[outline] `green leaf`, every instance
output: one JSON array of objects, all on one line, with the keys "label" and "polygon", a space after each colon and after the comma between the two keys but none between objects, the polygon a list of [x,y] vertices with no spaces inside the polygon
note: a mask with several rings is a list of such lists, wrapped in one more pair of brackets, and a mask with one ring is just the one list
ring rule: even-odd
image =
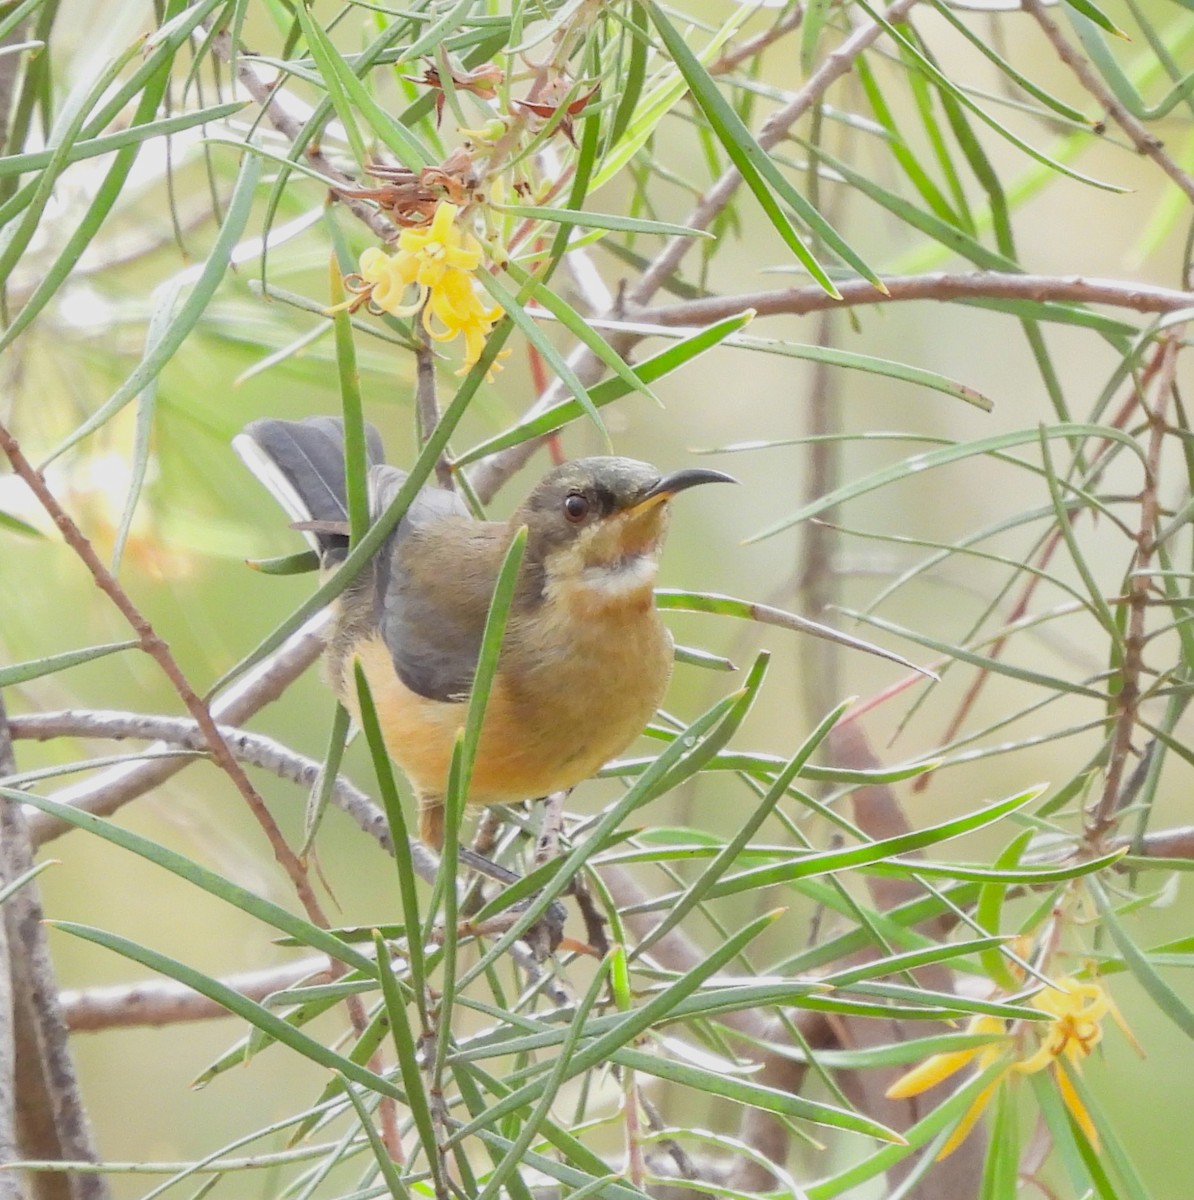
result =
[{"label": "green leaf", "polygon": [[232,988],[177,960],[112,933],[72,922],[51,921],[53,927],[113,951],[158,973],[174,979],[210,999],[317,1064],[340,1073],[372,1092],[406,1103],[405,1094],[381,1076],[369,1071],[327,1047],[321,1042],[295,1028],[260,1004]]},{"label": "green leaf", "polygon": [[857,370],[881,377],[889,378],[938,391],[963,401],[985,412],[993,411],[994,404],[988,397],[968,386],[936,372],[904,363],[828,346],[809,345],[749,336],[735,336],[729,343],[735,347],[816,362],[844,369]]},{"label": "green leaf", "polygon": [[782,1090],[678,1062],[661,1054],[651,1054],[627,1047],[621,1047],[610,1052],[610,1060],[624,1067],[691,1088],[699,1094],[723,1097],[733,1103],[804,1120],[820,1125],[870,1136],[889,1143],[904,1144],[902,1136],[877,1121],[850,1110],[805,1098],[790,1091]]},{"label": "green leaf", "polygon": [[1110,19],[1105,13],[1089,0],[1064,0],[1065,4],[1111,35],[1130,42],[1131,38]]},{"label": "green leaf", "polygon": [[47,858],[0,887],[0,905],[4,904],[19,890],[28,884],[45,870],[54,865],[59,865],[57,860]]},{"label": "green leaf", "polygon": [[[360,724],[368,745],[394,849],[394,861],[412,979],[420,1006],[425,1004],[427,968],[424,959],[424,940],[408,829],[376,707],[359,657],[353,665]],[[424,1010],[423,1019],[427,1022],[428,1014]]]},{"label": "green leaf", "polygon": [[431,1172],[438,1182],[440,1171],[440,1162],[433,1119],[420,1066],[417,1045],[418,1041],[407,1017],[406,1002],[394,973],[388,949],[382,935],[374,931],[374,945],[386,1014],[394,1042],[398,1064],[416,1129]]},{"label": "green leaf", "polygon": [[0,796],[36,808],[131,852],[185,880],[243,912],[296,939],[303,945],[321,951],[372,978],[377,975],[374,962],[333,934],[232,882],[225,877],[133,831],[70,805],[61,803],[35,793],[0,787]]},{"label": "green leaf", "polygon": [[[748,869],[726,877],[710,889],[709,898],[721,897],[854,867],[874,864],[897,855],[910,853],[992,824],[1033,802],[1043,793],[1044,787],[1034,787],[965,816],[912,832],[846,849],[808,853],[790,862]],[[671,892],[627,908],[628,913],[665,910],[682,899],[683,892]]]},{"label": "green leaf", "polygon": [[165,326],[156,341],[147,345],[140,363],[110,397],[51,453],[46,461],[52,461],[107,422],[155,380],[204,315],[231,262],[232,252],[248,221],[261,168],[260,158],[247,154],[242,160],[236,183],[218,235],[205,262],[195,278],[190,294],[179,310]]},{"label": "green leaf", "polygon": [[655,603],[660,609],[710,613],[744,619],[808,634],[897,663],[931,679],[938,678],[934,673],[887,649],[796,614],[767,605],[742,600],[729,596],[678,589],[655,589]]},{"label": "green leaf", "polygon": [[320,569],[320,559],[318,553],[312,549],[293,554],[264,559],[246,559],[246,565],[255,570],[267,575],[285,576],[309,573]]},{"label": "green leaf", "polygon": [[44,539],[45,535],[34,526],[11,514],[0,511],[0,528],[18,534],[39,539]]},{"label": "green leaf", "polygon": [[0,689],[58,672],[115,653],[140,647],[139,639],[126,640],[53,655],[8,666],[0,666]]},{"label": "green leaf", "polygon": [[[747,539],[747,545],[763,540],[827,510],[837,508],[861,495],[936,467],[1037,442],[1043,433],[1038,427],[973,440],[910,457],[899,463],[843,485],[799,509],[793,514],[774,523]],[[1141,457],[1141,446],[1130,434],[1111,426],[1065,423],[1044,428],[1044,437],[1068,440],[1081,440],[1087,438],[1102,438],[1119,443]]]},{"label": "green leaf", "polygon": [[831,296],[840,297],[835,285],[802,240],[775,199],[776,194],[786,201],[824,243],[882,292],[886,290],[880,279],[780,172],[769,155],[756,141],[687,44],[686,40],[667,18],[654,0],[646,0],[646,8],[660,36],[688,84],[693,96],[732,161],[778,232],[815,281]]},{"label": "green leaf", "polygon": [[539,206],[507,204],[492,204],[494,211],[536,220],[560,223],[564,225],[632,233],[712,239],[713,235],[707,231],[673,223],[588,211]]},{"label": "green leaf", "polygon": [[[228,102],[186,112],[171,117],[131,124],[128,128],[93,138],[82,138],[73,142],[65,153],[65,162],[69,164],[130,147],[135,149],[154,138],[165,137],[199,126],[217,122],[244,111],[253,101],[244,100]],[[43,169],[52,163],[55,153],[54,149],[15,154],[0,158],[0,178],[19,175]]]},{"label": "green leaf", "polygon": [[[741,329],[754,318],[752,309],[713,324],[629,369],[636,375],[641,384],[648,384],[683,366]],[[586,413],[578,400],[569,399],[474,447],[457,458],[453,465],[460,467],[510,447],[550,433]],[[628,394],[632,389],[621,377],[606,380],[589,389],[588,393],[591,403],[598,409]]]},{"label": "green leaf", "polygon": [[1128,968],[1144,990],[1165,1016],[1190,1038],[1194,1039],[1194,1013],[1173,988],[1166,983],[1125,929],[1117,917],[1106,893],[1096,880],[1090,879],[1087,884],[1098,908],[1104,924]]}]

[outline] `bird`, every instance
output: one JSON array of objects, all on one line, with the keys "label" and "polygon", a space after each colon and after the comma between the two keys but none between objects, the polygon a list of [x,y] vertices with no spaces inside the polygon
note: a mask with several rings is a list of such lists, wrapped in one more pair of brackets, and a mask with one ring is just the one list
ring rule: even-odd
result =
[{"label": "bird", "polygon": [[[649,464],[620,456],[573,459],[549,470],[507,521],[477,521],[454,490],[425,486],[377,553],[338,597],[325,653],[326,673],[335,694],[359,723],[355,665],[359,662],[367,681],[388,754],[404,772],[419,802],[419,837],[433,849],[442,849],[449,770],[455,741],[464,724],[486,618],[499,571],[514,535],[525,525],[527,538],[475,756],[467,801],[479,805],[510,804],[573,788],[623,752],[642,731],[664,698],[674,659],[673,639],[656,610],[653,590],[674,496],[700,484],[737,481],[719,471],[689,467],[665,475]],[[339,418],[313,417],[301,420],[257,419],[233,439],[238,454],[313,543],[325,574],[343,562],[349,547],[343,424]],[[366,425],[367,486],[370,520],[377,521],[409,473],[386,463],[382,440],[376,428]]]}]

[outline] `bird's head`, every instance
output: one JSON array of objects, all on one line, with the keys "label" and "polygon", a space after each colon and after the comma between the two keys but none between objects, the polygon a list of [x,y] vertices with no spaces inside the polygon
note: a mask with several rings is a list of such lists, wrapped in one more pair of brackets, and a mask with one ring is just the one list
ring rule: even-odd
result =
[{"label": "bird's head", "polygon": [[680,492],[704,483],[737,481],[715,470],[688,468],[665,475],[649,464],[621,457],[593,457],[570,461],[547,474],[511,519],[512,525],[529,527],[525,564],[543,591],[568,584],[608,596],[611,602],[652,587],[658,556],[667,528],[671,498]]}]

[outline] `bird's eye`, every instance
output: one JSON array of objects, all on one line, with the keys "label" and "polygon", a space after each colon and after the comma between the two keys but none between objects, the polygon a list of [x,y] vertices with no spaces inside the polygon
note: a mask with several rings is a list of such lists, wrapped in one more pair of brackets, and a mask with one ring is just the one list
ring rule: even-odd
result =
[{"label": "bird's eye", "polygon": [[583,494],[577,493],[570,493],[564,501],[564,514],[567,520],[573,523],[578,523],[584,520],[589,511],[589,502]]}]

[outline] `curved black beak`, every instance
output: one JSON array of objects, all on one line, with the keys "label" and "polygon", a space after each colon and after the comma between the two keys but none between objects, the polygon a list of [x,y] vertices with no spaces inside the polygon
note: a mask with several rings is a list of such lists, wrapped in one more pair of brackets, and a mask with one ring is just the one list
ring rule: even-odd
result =
[{"label": "curved black beak", "polygon": [[700,484],[737,484],[738,480],[718,470],[708,470],[703,467],[685,467],[655,481],[645,492],[640,492],[622,512],[644,512],[672,498],[676,493],[685,491]]},{"label": "curved black beak", "polygon": [[689,488],[703,484],[719,482],[737,484],[737,480],[727,474],[710,469],[686,468],[665,476],[652,486],[640,500],[656,497],[669,497]]},{"label": "curved black beak", "polygon": [[639,514],[647,511],[668,500],[677,493],[700,484],[720,482],[725,483],[738,483],[736,479],[724,473],[714,470],[698,468],[687,468],[672,473],[661,478],[637,495],[634,499],[623,511],[632,514]]}]

